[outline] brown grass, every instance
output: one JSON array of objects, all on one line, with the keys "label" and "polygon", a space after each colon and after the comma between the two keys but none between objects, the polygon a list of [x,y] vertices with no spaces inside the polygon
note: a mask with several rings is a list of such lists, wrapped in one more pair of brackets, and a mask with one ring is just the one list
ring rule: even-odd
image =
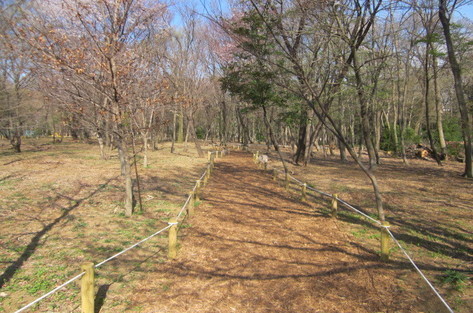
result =
[{"label": "brown grass", "polygon": [[[270,174],[256,169],[249,154],[237,153],[220,161],[194,218],[185,221],[179,233],[180,248],[177,260],[167,263],[165,256],[165,234],[105,265],[98,272],[96,303],[101,312],[445,312],[438,300],[422,282],[404,257],[394,247],[392,261],[383,264],[378,259],[379,231],[357,215],[344,210],[337,221],[329,217],[327,200],[311,194],[308,202],[300,202],[296,185],[289,194],[272,181]],[[139,169],[143,180],[145,212],[130,219],[122,215],[122,188],[117,160],[99,161],[97,146],[67,142],[58,146],[42,141],[30,143],[22,154],[11,154],[5,141],[0,145],[0,261],[8,278],[2,290],[7,296],[0,298],[1,311],[10,312],[78,273],[80,264],[85,260],[98,262],[162,227],[183,203],[188,192],[203,169],[206,160],[194,158],[194,150],[185,153],[180,146],[177,156],[169,153],[169,147],[151,153],[149,169]],[[420,266],[458,312],[471,312],[471,280],[457,290],[450,284],[440,285],[440,278],[449,268],[471,277],[472,261],[472,182],[458,176],[462,164],[448,163],[441,169],[432,162],[413,160],[411,166],[405,168],[398,159],[386,158],[377,173],[386,203],[387,215],[395,233]],[[294,175],[329,193],[338,193],[340,197],[370,213],[374,213],[374,202],[369,182],[352,162],[342,164],[335,157],[327,159],[319,158],[307,168],[290,165]],[[78,288],[76,284],[43,301],[32,312],[73,312],[79,308]],[[272,165],[279,163],[272,158]]]},{"label": "brown grass", "polygon": [[[376,171],[384,199],[387,219],[392,225],[392,230],[420,267],[447,298],[450,304],[459,312],[473,312],[473,290],[472,286],[473,268],[473,180],[460,177],[464,165],[453,161],[445,162],[441,168],[433,161],[410,159],[410,165],[404,165],[400,159],[386,156],[382,158],[382,163]],[[324,159],[322,153],[318,153],[310,166],[304,168],[290,163],[289,167],[296,177],[311,184],[316,188],[331,194],[336,193],[343,199],[376,217],[374,198],[370,182],[353,161],[341,162],[337,155]],[[365,219],[354,213],[347,211],[340,218],[342,228],[353,235],[365,248],[375,252],[378,248],[378,231]],[[460,276],[469,278],[458,285],[443,283],[445,276],[452,270],[457,272]],[[407,261],[397,248],[393,247],[393,260],[409,268]],[[431,298],[435,298],[425,284],[421,286]],[[272,163],[278,167],[279,163],[273,153]],[[412,278],[420,279],[416,272],[411,271]],[[440,304],[436,303],[433,308],[427,307],[434,312]],[[263,151],[263,146],[255,148]],[[284,154],[289,160],[289,153]]]},{"label": "brown grass", "polygon": [[[2,140],[0,150],[0,247],[1,277],[4,285],[0,291],[7,295],[0,297],[0,312],[11,312],[79,273],[81,262],[90,261],[97,263],[165,226],[167,221],[184,202],[187,194],[204,168],[206,160],[196,158],[194,149],[184,152],[184,146],[179,146],[176,154],[171,154],[167,144],[157,151],[151,152],[149,168],[145,169],[139,166],[143,196],[144,212],[127,219],[123,214],[123,189],[117,159],[100,160],[97,146],[70,142],[52,144],[49,139],[27,141],[21,154],[11,153],[6,142]],[[165,234],[123,255],[118,259],[106,264],[97,271],[99,292],[98,305],[111,311],[124,311],[128,307],[133,288],[148,267],[164,261]],[[38,312],[63,312],[76,311],[80,302],[78,296],[78,282],[44,300],[31,311]]]}]

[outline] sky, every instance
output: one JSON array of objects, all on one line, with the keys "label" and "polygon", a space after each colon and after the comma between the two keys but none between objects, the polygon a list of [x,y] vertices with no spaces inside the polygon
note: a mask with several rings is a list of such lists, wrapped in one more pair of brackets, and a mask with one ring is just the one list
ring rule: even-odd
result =
[{"label": "sky", "polygon": [[460,8],[457,13],[457,15],[463,15],[463,16],[468,18],[473,21],[473,3],[472,5],[468,5]]},{"label": "sky", "polygon": [[[219,6],[223,13],[229,13],[230,9],[229,8],[228,0],[175,0],[175,4],[171,10],[175,12],[174,17],[172,23],[173,26],[177,26],[182,25],[182,21],[178,13],[179,8],[192,4],[196,11],[201,12],[206,12],[205,7],[211,8],[216,5]],[[464,17],[468,18],[473,21],[473,4],[469,4],[471,5],[466,5],[457,10],[455,16],[456,18],[460,18]]]}]

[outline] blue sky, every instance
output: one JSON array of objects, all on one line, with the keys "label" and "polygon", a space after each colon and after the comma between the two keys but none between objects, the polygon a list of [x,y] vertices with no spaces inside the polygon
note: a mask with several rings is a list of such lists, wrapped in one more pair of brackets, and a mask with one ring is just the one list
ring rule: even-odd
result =
[{"label": "blue sky", "polygon": [[[190,5],[194,7],[198,12],[205,12],[205,7],[211,8],[211,7],[216,5],[220,7],[224,13],[229,13],[229,7],[228,0],[175,0],[175,4],[171,10],[175,12],[174,17],[172,23],[173,25],[178,26],[182,24],[180,16],[177,12],[178,8],[183,6]],[[457,18],[466,17],[473,21],[473,4],[469,4],[471,5],[466,5],[457,10],[456,14],[455,14]]]},{"label": "blue sky", "polygon": [[468,18],[472,20],[473,20],[473,5],[469,5],[462,7],[458,10],[457,15],[463,15],[463,16]]}]

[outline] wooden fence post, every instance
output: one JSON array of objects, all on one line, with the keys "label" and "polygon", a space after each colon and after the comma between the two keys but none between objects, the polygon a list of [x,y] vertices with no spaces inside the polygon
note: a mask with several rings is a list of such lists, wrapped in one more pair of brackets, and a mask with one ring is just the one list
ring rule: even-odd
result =
[{"label": "wooden fence post", "polygon": [[258,163],[259,153],[259,151],[256,151],[255,158],[255,162]]},{"label": "wooden fence post", "polygon": [[195,196],[195,201],[200,201],[200,194],[201,190],[200,192],[201,186],[201,181],[200,179],[196,181]]},{"label": "wooden fence post", "polygon": [[275,169],[273,169],[273,181],[277,181],[278,175],[277,170]]},{"label": "wooden fence post", "polygon": [[209,171],[208,168],[203,178],[203,186],[205,186],[208,184],[209,174],[210,176]]},{"label": "wooden fence post", "polygon": [[168,223],[168,224],[172,226],[169,228],[168,237],[168,259],[172,259],[176,258],[177,254],[177,218],[171,218]]},{"label": "wooden fence post", "polygon": [[208,160],[210,163],[211,159],[211,154],[212,154],[209,150],[208,155]]},{"label": "wooden fence post", "polygon": [[338,216],[338,196],[337,194],[333,194],[332,197],[332,207],[331,216],[335,218],[339,217]]},{"label": "wooden fence post", "polygon": [[[384,261],[388,261],[389,259],[389,244],[390,236],[386,228],[382,226],[381,231],[381,260]],[[390,226],[389,222],[383,221],[382,220],[382,225],[388,227]]]},{"label": "wooden fence post", "polygon": [[195,209],[196,205],[195,196],[195,192],[192,190],[190,193],[191,197],[190,203]]},{"label": "wooden fence post", "polygon": [[307,185],[305,182],[301,187],[302,200],[305,201],[307,200],[306,194],[307,190]]},{"label": "wooden fence post", "polygon": [[94,265],[92,262],[88,262],[81,265],[81,269],[86,272],[85,273],[81,280],[81,313],[94,313]]},{"label": "wooden fence post", "polygon": [[188,217],[192,217],[194,214],[194,200],[193,202],[194,195],[193,197],[193,192],[191,191],[190,195],[189,193],[190,201],[187,206],[187,213]]}]

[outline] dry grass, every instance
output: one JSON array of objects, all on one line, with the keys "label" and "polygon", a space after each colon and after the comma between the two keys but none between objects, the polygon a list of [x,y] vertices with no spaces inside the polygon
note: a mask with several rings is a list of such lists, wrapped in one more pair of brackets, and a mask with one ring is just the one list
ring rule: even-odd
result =
[{"label": "dry grass", "polygon": [[[450,304],[459,312],[473,312],[473,290],[472,286],[473,270],[473,180],[464,178],[459,175],[463,172],[463,164],[455,162],[445,162],[443,167],[438,167],[434,161],[410,160],[410,166],[404,165],[400,159],[385,156],[376,172],[383,195],[387,219],[392,225],[392,230],[400,241],[408,250],[420,267],[447,298]],[[317,189],[334,194],[376,217],[375,202],[370,182],[353,161],[342,163],[336,155],[324,159],[322,153],[317,153],[315,159],[307,168],[290,164],[290,168],[295,177],[307,182]],[[357,214],[349,211],[344,211],[340,217],[341,227],[351,234],[368,250],[378,251],[378,230],[372,227],[371,223]],[[397,247],[392,246],[393,260],[400,265],[410,266]],[[426,304],[429,311],[435,312],[441,305],[434,301]],[[421,285],[426,293],[435,298],[426,285]],[[279,165],[276,157],[273,153],[272,164]],[[421,279],[412,271],[410,275],[412,279]],[[323,200],[316,195],[316,201]],[[262,146],[256,148],[263,150]]]},{"label": "dry grass", "polygon": [[[49,139],[27,141],[21,154],[11,153],[5,140],[0,143],[0,249],[1,275],[3,285],[0,300],[0,312],[11,312],[39,296],[78,273],[82,262],[91,261],[97,263],[148,235],[165,226],[167,221],[183,203],[187,194],[204,168],[206,160],[195,157],[195,150],[184,151],[184,147],[179,146],[176,154],[170,154],[168,145],[161,146],[160,150],[151,152],[148,168],[139,167],[143,197],[144,212],[136,214],[131,218],[123,217],[123,188],[119,174],[118,159],[100,160],[97,145],[68,142],[53,145]],[[97,302],[104,312],[125,311],[129,305],[134,286],[139,284],[141,275],[150,267],[165,260],[163,250],[166,241],[161,236],[123,255],[117,260],[106,264],[96,272],[99,296]],[[63,312],[76,311],[80,302],[77,283],[39,303],[32,311],[39,312]]]},{"label": "dry grass", "polygon": [[[380,263],[377,256],[379,231],[357,215],[344,210],[337,221],[329,217],[327,200],[313,194],[306,204],[298,200],[298,188],[292,185],[292,196],[273,183],[268,173],[255,169],[247,154],[224,159],[204,194],[203,203],[192,220],[187,221],[180,233],[181,247],[177,261],[165,262],[165,238],[157,238],[105,265],[98,270],[96,303],[101,312],[388,312],[441,312],[445,311],[397,249],[392,248],[393,258],[389,263]],[[0,300],[1,311],[10,312],[78,273],[80,264],[87,260],[98,262],[162,227],[183,203],[188,192],[203,169],[207,160],[195,158],[193,149],[185,153],[180,146],[177,154],[170,154],[168,145],[150,155],[150,167],[141,171],[145,211],[129,219],[122,215],[122,188],[117,160],[103,161],[99,159],[97,146],[67,142],[55,146],[45,140],[28,144],[23,154],[10,153],[6,142],[0,142],[0,261],[3,266],[2,275],[6,280]],[[413,160],[408,168],[395,158],[385,158],[377,173],[383,191],[388,219],[393,225],[393,231],[418,263],[458,312],[472,312],[472,282],[462,278],[472,275],[472,181],[459,177],[462,164],[448,163],[440,169],[432,162]],[[374,202],[369,182],[353,163],[341,163],[335,157],[324,159],[320,157],[307,168],[290,165],[295,176],[326,192],[333,193],[374,215]],[[33,312],[73,312],[79,308],[78,283],[35,306]],[[442,277],[463,279],[464,284],[442,283]]]}]

